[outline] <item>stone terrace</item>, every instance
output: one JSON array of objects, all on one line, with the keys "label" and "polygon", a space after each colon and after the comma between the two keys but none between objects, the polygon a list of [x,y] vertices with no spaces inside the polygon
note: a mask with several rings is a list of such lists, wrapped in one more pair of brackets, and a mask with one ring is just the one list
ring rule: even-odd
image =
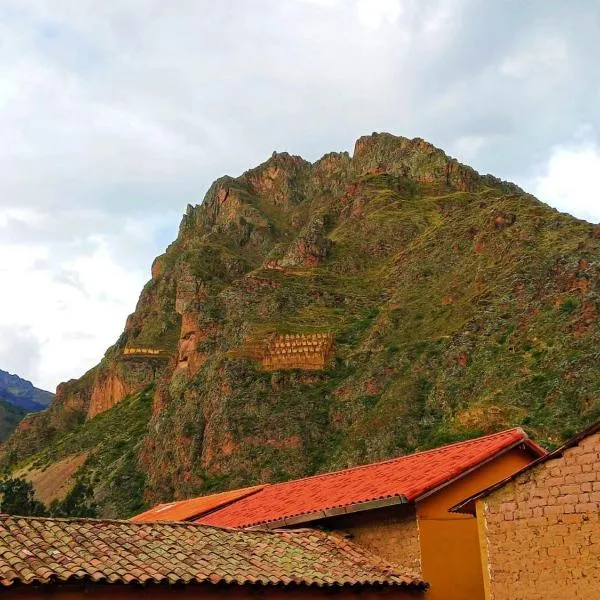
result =
[{"label": "stone terrace", "polygon": [[299,369],[310,370],[323,370],[331,355],[333,346],[333,335],[325,333],[315,334],[295,334],[277,335],[271,338],[267,343],[260,361],[263,370]]}]

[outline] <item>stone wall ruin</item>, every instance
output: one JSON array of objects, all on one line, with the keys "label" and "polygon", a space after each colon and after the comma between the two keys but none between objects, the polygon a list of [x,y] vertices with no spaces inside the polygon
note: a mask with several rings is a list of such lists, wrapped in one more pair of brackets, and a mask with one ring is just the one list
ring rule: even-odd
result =
[{"label": "stone wall ruin", "polygon": [[275,335],[267,340],[260,360],[261,366],[264,370],[300,369],[307,370],[323,370],[332,353],[333,345],[333,335],[326,333],[318,333],[314,334],[295,334]]}]

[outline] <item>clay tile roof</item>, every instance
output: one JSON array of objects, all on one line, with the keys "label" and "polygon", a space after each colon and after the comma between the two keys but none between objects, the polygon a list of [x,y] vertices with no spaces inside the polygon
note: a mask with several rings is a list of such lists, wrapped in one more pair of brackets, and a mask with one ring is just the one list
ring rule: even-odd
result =
[{"label": "clay tile roof", "polygon": [[313,530],[251,531],[228,530],[189,523],[134,523],[130,521],[107,521],[87,519],[55,519],[32,517],[0,516],[0,585],[88,582],[138,584],[215,583],[336,586],[347,585],[380,585],[424,589],[427,585],[339,536]]},{"label": "clay tile roof", "polygon": [[135,522],[156,521],[185,521],[222,507],[234,501],[248,496],[261,490],[265,486],[257,486],[239,489],[182,501],[177,501],[165,504],[160,504],[145,512],[134,516],[131,520]]},{"label": "clay tile roof", "polygon": [[447,484],[498,455],[518,445],[524,444],[535,458],[546,453],[544,449],[529,440],[523,430],[517,428],[491,435],[381,462],[297,480],[266,486],[259,492],[199,518],[196,522],[213,525],[231,527],[282,526],[311,521],[341,513],[374,508],[385,503],[413,502],[440,487]]}]

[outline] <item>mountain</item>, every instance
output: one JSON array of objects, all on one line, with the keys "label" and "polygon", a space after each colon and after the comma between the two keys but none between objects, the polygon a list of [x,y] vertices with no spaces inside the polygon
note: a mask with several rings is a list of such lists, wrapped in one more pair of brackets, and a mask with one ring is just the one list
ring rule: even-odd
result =
[{"label": "mountain", "polygon": [[30,478],[46,500],[61,495],[75,480],[89,481],[104,516],[126,516],[156,502],[265,481],[277,481],[389,457],[518,425],[542,442],[553,446],[600,417],[600,379],[598,372],[600,285],[600,227],[560,214],[512,184],[481,175],[422,140],[375,134],[358,139],[353,153],[329,153],[314,164],[286,153],[274,153],[266,162],[240,176],[217,179],[199,206],[188,206],[176,240],[152,264],[152,275],[120,337],[99,364],[78,379],[61,384],[49,410],[26,418],[1,451],[0,464]]},{"label": "mountain", "polygon": [[14,430],[16,426],[28,412],[38,412],[46,409],[54,397],[51,393],[34,387],[32,383],[17,376],[4,371],[0,369],[0,441],[5,440]]},{"label": "mountain", "polygon": [[54,394],[37,388],[29,381],[23,379],[16,375],[0,370],[0,400],[2,400],[30,412],[35,412],[43,410],[47,408],[54,398]]},{"label": "mountain", "polygon": [[12,433],[27,413],[45,410],[54,398],[54,394],[37,388],[30,382],[0,369],[0,441],[6,440]]}]

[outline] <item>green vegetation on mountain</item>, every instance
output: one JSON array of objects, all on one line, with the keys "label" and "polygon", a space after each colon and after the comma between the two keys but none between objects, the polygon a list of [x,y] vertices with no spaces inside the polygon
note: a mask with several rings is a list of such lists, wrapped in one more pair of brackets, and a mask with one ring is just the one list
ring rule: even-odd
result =
[{"label": "green vegetation on mountain", "polygon": [[145,508],[144,499],[145,474],[138,466],[137,455],[147,430],[152,402],[152,386],[136,394],[129,396],[112,409],[82,423],[63,435],[57,436],[26,464],[28,471],[43,471],[70,456],[85,454],[86,459],[77,471],[72,491],[76,491],[75,496],[67,496],[48,508],[54,516],[83,516],[80,506],[87,507],[92,502],[86,495],[88,487],[93,489],[95,498],[109,514],[120,515],[134,514]]},{"label": "green vegetation on mountain", "polygon": [[[279,480],[385,458],[513,426],[521,426],[542,443],[554,445],[600,417],[600,379],[597,366],[600,337],[600,229],[551,209],[513,185],[477,173],[425,142],[380,134],[359,139],[354,154],[330,154],[313,164],[286,154],[274,154],[267,162],[237,178],[224,177],[212,185],[202,205],[187,208],[177,240],[154,262],[152,276],[121,336],[99,365],[81,379],[63,384],[50,410],[26,419],[1,451],[4,468],[28,472],[54,468],[59,461],[87,453],[72,481],[89,482],[102,515],[127,516],[152,503],[271,480]],[[333,334],[333,352],[324,371],[285,370],[262,371],[260,359],[264,340],[275,334]],[[130,348],[162,350],[160,358],[122,353]]]},{"label": "green vegetation on mountain", "polygon": [[55,500],[47,507],[36,498],[35,489],[31,482],[22,478],[8,478],[0,483],[0,510],[5,514],[28,516],[73,517],[81,517],[92,518],[97,517],[98,511],[94,501],[94,490],[90,484],[78,479],[73,487],[62,500]]},{"label": "green vegetation on mountain", "polygon": [[14,405],[1,399],[0,400],[0,441],[6,440],[13,432],[17,426],[28,412],[24,409]]}]

